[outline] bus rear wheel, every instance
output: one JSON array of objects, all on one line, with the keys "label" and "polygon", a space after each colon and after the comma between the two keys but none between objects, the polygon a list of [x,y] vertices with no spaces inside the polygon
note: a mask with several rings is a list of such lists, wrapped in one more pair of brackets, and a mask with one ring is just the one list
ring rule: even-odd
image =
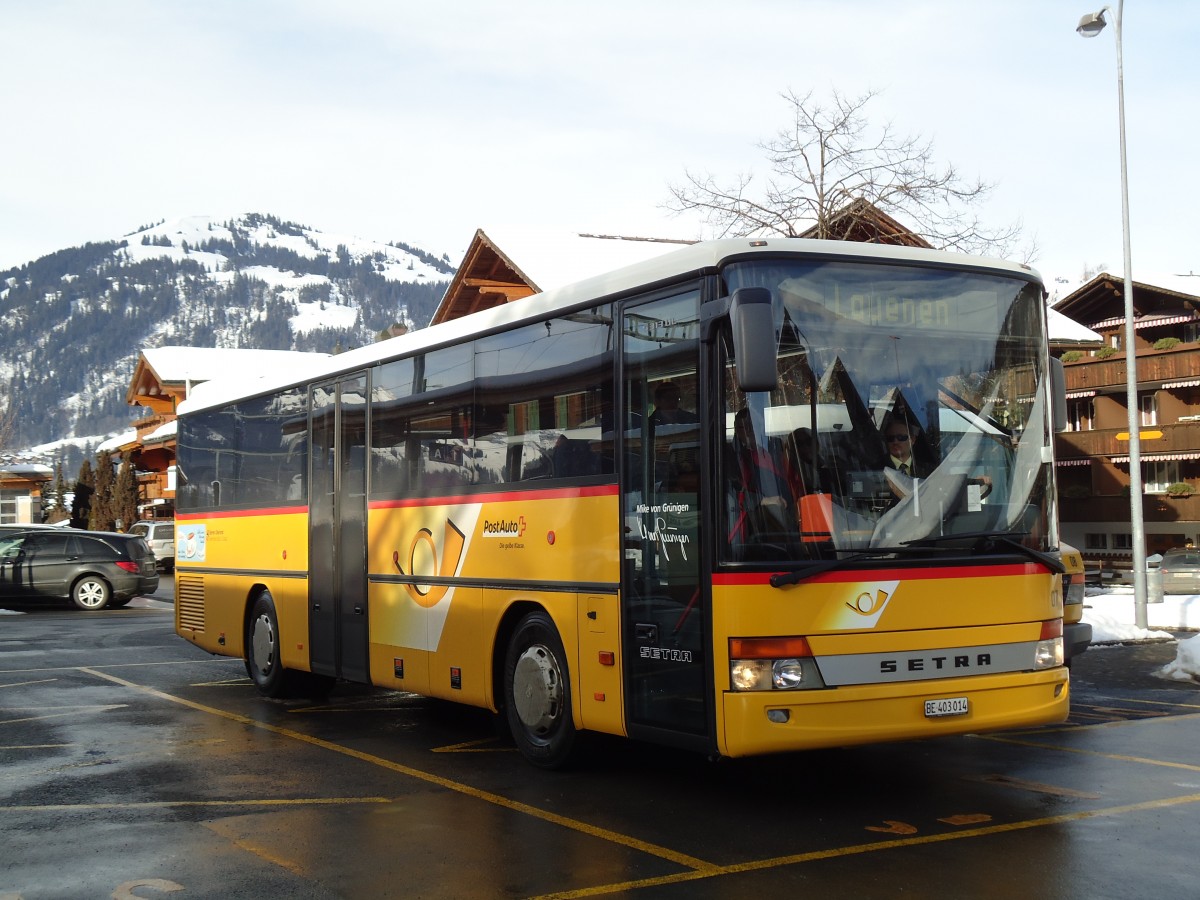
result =
[{"label": "bus rear wheel", "polygon": [[509,641],[505,663],[505,707],[508,724],[517,747],[530,762],[541,768],[554,769],[565,767],[572,757],[577,735],[571,710],[571,692],[562,643],[551,618],[540,610],[524,616]]}]

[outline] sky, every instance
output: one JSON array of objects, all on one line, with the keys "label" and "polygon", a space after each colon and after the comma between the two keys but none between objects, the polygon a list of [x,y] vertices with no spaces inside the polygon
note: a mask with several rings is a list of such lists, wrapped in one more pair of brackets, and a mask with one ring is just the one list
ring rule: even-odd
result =
[{"label": "sky", "polygon": [[[1007,2],[828,0],[609,0],[605,3],[376,0],[0,0],[5,75],[0,81],[0,270],[88,241],[111,240],[162,219],[264,212],[314,228],[412,244],[459,262],[475,229],[504,224],[594,233],[691,238],[707,236],[700,220],[667,213],[668,188],[690,170],[723,178],[763,171],[760,144],[791,124],[783,92],[878,96],[866,107],[871,121],[932,141],[935,160],[996,184],[982,217],[996,227],[1020,221],[1042,274],[1078,278],[1087,267],[1123,271],[1115,28],[1086,41],[1074,29],[1094,0],[1011,0]],[[1200,23],[1191,0],[1134,0],[1124,6],[1123,54],[1134,278],[1200,271],[1200,254],[1178,177],[1191,173],[1200,134]]]}]

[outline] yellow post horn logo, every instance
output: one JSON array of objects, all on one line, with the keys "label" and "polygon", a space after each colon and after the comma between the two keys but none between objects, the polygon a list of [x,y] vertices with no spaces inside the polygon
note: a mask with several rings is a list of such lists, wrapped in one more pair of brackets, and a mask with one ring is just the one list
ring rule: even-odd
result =
[{"label": "yellow post horn logo", "polygon": [[[456,573],[465,545],[465,536],[448,517],[445,524],[439,565],[438,549],[430,528],[421,528],[415,535],[410,546],[408,561],[409,569],[406,573],[397,560],[396,565],[401,573],[413,576],[426,575],[449,579]],[[431,608],[441,601],[452,585],[446,584],[410,584],[405,584],[406,590],[415,603],[425,608]],[[429,564],[419,566],[427,571],[417,572],[419,547],[426,547],[425,552],[420,554],[422,563]]]}]

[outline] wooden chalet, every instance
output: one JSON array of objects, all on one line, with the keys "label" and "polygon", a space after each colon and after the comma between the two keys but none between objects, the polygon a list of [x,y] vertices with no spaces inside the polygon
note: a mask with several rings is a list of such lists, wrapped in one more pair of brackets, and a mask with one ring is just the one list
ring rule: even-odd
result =
[{"label": "wooden chalet", "polygon": [[139,514],[140,518],[172,518],[174,514],[176,439],[176,409],[195,385],[214,379],[234,378],[250,381],[263,372],[305,368],[314,359],[329,355],[288,351],[179,347],[162,347],[143,350],[139,355],[126,397],[127,404],[145,407],[150,414],[135,422],[131,431],[105,442],[98,449],[118,455],[128,454],[138,474]]},{"label": "wooden chalet", "polygon": [[[1101,346],[1073,351],[1054,348],[1063,359],[1067,386],[1069,430],[1058,436],[1056,451],[1063,539],[1079,547],[1090,561],[1126,569],[1132,560],[1125,330],[1124,285],[1122,277],[1103,272],[1062,299],[1054,309],[1098,333]],[[1166,275],[1159,284],[1134,280],[1133,290],[1138,416],[1140,422],[1144,520],[1148,555],[1200,539],[1200,279]]]}]

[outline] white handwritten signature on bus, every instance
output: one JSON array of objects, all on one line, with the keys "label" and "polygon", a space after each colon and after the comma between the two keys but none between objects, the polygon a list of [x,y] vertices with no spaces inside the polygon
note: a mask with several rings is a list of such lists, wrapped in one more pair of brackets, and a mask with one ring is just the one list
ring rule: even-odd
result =
[{"label": "white handwritten signature on bus", "polygon": [[680,532],[676,526],[668,525],[664,518],[660,517],[654,520],[653,528],[649,528],[645,522],[641,523],[641,535],[643,539],[656,541],[661,547],[664,561],[670,561],[669,545],[678,545],[679,551],[684,561],[688,560],[686,548],[691,542],[691,538],[688,534]]}]

